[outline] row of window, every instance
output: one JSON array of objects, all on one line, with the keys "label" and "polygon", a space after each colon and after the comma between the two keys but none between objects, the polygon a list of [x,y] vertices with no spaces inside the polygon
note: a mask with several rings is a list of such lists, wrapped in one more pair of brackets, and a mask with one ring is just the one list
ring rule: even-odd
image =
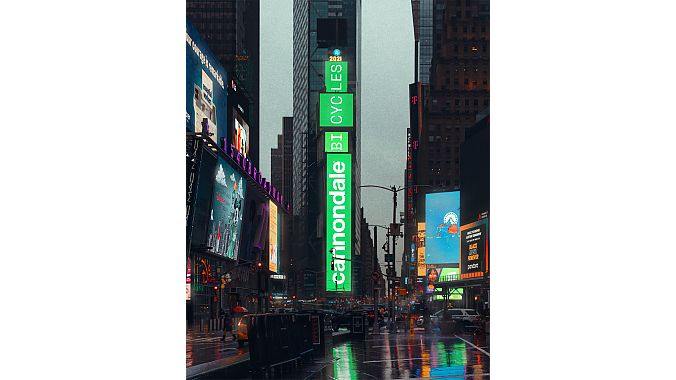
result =
[{"label": "row of window", "polygon": [[[478,29],[482,33],[486,33],[487,31],[487,27],[485,26],[480,27],[482,28],[478,28],[475,26],[467,27],[469,26],[464,26],[461,28],[462,32],[467,34],[470,30],[472,34],[473,33],[476,33]],[[453,26],[452,29],[453,33],[457,33],[460,29],[458,26]]]},{"label": "row of window", "polygon": [[[443,140],[444,141],[450,141],[450,136],[446,135],[442,136],[443,135],[432,135],[428,136],[428,141],[431,142],[439,142]],[[460,138],[460,136],[459,134],[455,134],[455,139],[457,142]]]}]

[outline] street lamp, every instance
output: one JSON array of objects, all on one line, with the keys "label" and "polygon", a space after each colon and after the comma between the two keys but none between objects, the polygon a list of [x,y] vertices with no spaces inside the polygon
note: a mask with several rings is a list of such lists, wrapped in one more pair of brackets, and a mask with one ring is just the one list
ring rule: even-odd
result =
[{"label": "street lamp", "polygon": [[[392,289],[394,282],[394,278],[396,278],[396,269],[394,261],[387,261],[388,271],[389,273],[391,270],[391,278],[388,272],[388,291],[390,298],[390,332],[396,332],[396,325],[391,321],[395,318],[394,311],[394,289]],[[392,192],[393,196],[392,228],[393,227],[398,225],[396,221],[397,197],[398,192],[413,187],[433,187],[429,185],[414,185],[399,187],[394,186],[388,187],[377,185],[361,185],[360,188],[378,188]],[[390,248],[390,258],[394,259],[396,244],[396,238],[398,234],[394,234],[394,231],[390,231],[387,236],[392,236],[392,244]]]}]

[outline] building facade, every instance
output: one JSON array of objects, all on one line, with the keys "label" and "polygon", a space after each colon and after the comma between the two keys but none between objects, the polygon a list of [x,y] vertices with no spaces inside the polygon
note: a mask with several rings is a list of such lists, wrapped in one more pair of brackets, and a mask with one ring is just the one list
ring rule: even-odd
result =
[{"label": "building facade", "polygon": [[247,116],[250,126],[250,143],[251,161],[259,167],[259,65],[260,9],[259,0],[186,0],[186,15],[216,56],[227,72],[232,73],[232,78],[240,88],[241,95],[245,98],[249,112]]},{"label": "building facade", "polygon": [[324,281],[325,247],[325,185],[326,171],[323,147],[323,134],[319,127],[319,94],[325,91],[324,78],[324,65],[336,48],[343,60],[348,62],[348,92],[354,94],[354,126],[350,132],[350,147],[352,155],[352,256],[358,256],[361,251],[360,237],[361,233],[360,166],[360,72],[361,0],[294,0],[293,12],[293,191],[294,237],[298,239],[294,243],[294,263],[304,276],[303,286],[300,292],[303,298],[325,297]]},{"label": "building facade", "polygon": [[[406,177],[411,184],[423,186],[413,188],[407,199],[407,214],[405,234],[405,244],[409,249],[404,257],[410,259],[419,246],[417,224],[424,221],[424,205],[425,193],[432,191],[447,191],[461,189],[460,176],[460,147],[465,138],[465,130],[474,124],[479,113],[486,112],[489,106],[490,83],[489,68],[490,45],[489,0],[412,0],[413,17],[416,46],[416,83],[410,86],[411,102],[419,102],[419,109],[411,104],[411,119]],[[415,281],[409,265],[410,283],[420,282],[418,277]]]}]

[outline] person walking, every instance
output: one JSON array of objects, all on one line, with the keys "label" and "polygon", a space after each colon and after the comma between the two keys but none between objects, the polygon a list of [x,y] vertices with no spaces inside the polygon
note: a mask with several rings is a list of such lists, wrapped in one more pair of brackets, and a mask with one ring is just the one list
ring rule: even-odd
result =
[{"label": "person walking", "polygon": [[231,335],[232,329],[232,321],[229,314],[222,309],[221,308],[222,318],[224,318],[224,324],[223,335],[221,341],[226,341],[226,337],[227,335]]}]

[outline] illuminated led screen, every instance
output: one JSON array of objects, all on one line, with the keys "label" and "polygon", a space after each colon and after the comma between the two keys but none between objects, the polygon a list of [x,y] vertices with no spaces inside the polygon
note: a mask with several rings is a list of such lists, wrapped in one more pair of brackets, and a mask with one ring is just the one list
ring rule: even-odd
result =
[{"label": "illuminated led screen", "polygon": [[326,192],[326,266],[326,291],[351,291],[351,258],[352,236],[351,232],[352,210],[351,198],[352,180],[351,154],[326,154],[327,165]]},{"label": "illuminated led screen", "polygon": [[425,260],[426,264],[438,264],[459,263],[460,249],[460,191],[454,191],[452,192],[434,193],[426,194],[425,203],[425,222],[426,226],[425,241]]},{"label": "illuminated led screen", "polygon": [[213,253],[232,259],[237,259],[239,250],[243,209],[246,190],[246,180],[232,167],[228,163],[225,158],[219,156],[214,183],[208,242]]},{"label": "illuminated led screen", "polygon": [[227,78],[227,74],[215,56],[202,40],[197,30],[187,21],[186,30],[186,132],[208,133],[213,141],[218,143],[218,138],[226,136],[227,120],[227,95],[225,85]]},{"label": "illuminated led screen", "polygon": [[278,214],[277,205],[273,202],[269,200],[269,240],[268,244],[269,254],[268,253],[269,266],[268,267],[271,272],[277,273],[279,269],[279,241],[280,239],[278,225]]}]

